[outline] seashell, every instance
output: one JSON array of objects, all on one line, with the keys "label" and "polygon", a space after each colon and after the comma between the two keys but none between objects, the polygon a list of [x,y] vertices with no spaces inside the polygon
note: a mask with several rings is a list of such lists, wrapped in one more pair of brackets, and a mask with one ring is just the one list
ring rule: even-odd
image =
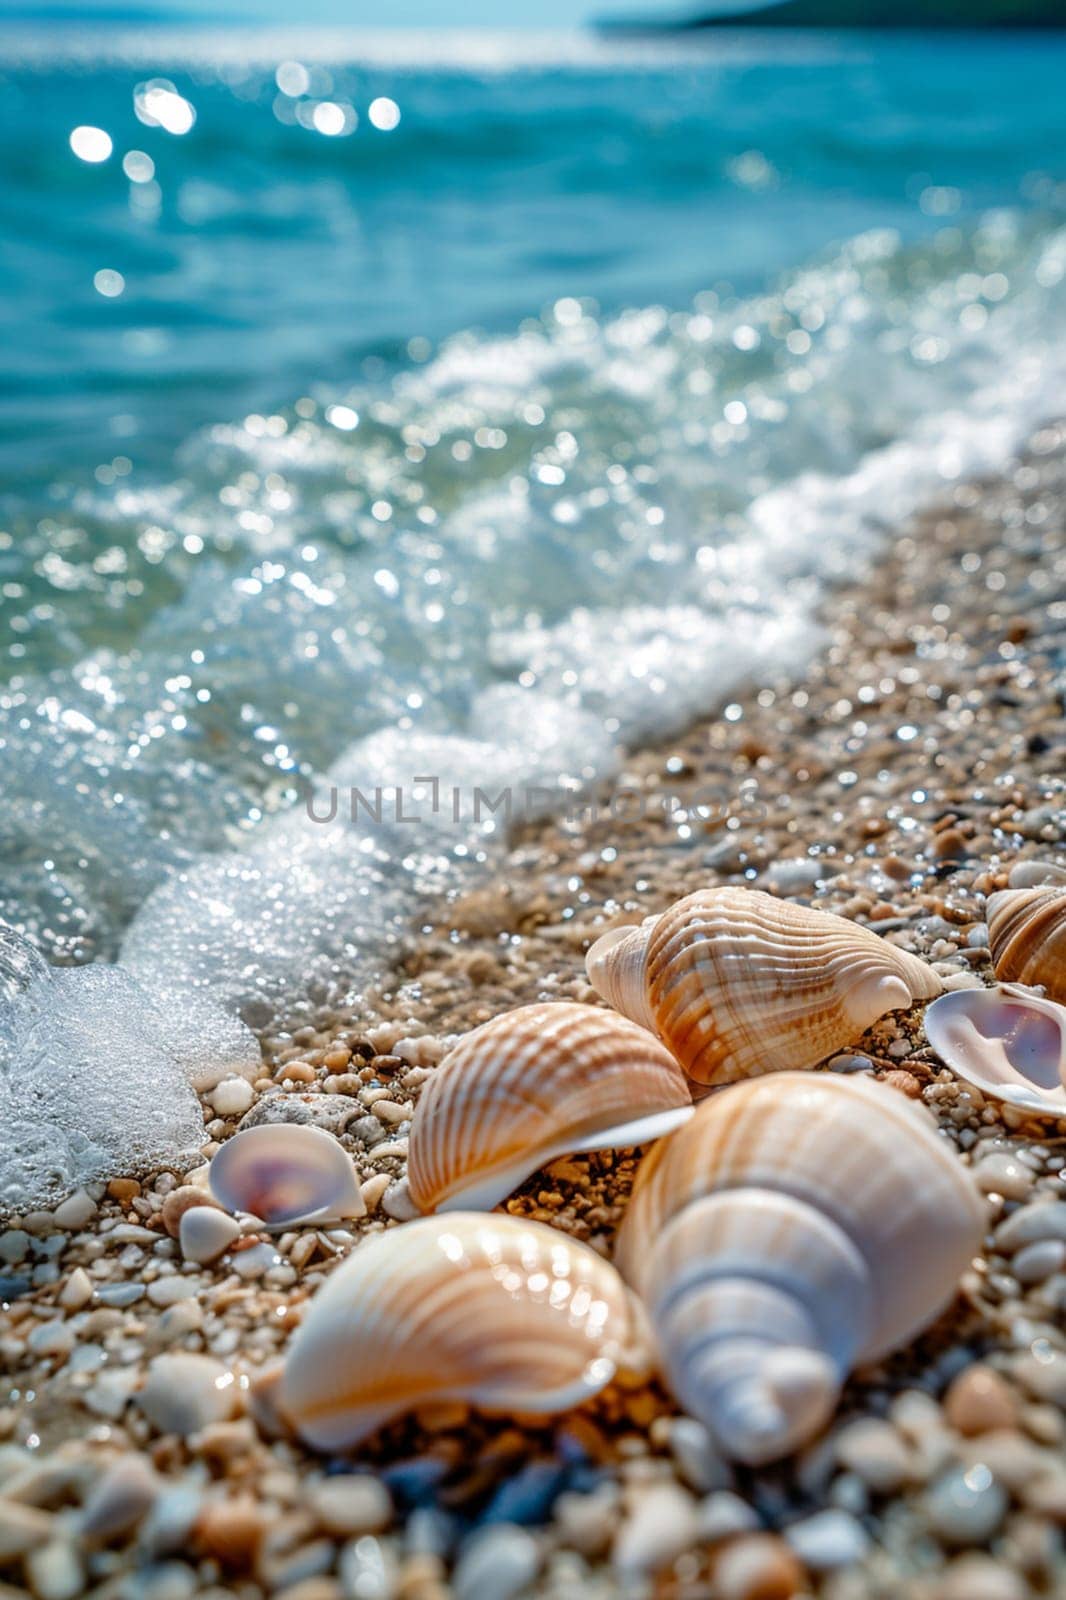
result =
[{"label": "seashell", "polygon": [[228,1211],[250,1213],[270,1227],[317,1223],[330,1219],[364,1216],[366,1209],[349,1155],[333,1136],[317,1128],[301,1124],[279,1123],[254,1126],[238,1133],[225,1142],[211,1161],[208,1175],[211,1191]]},{"label": "seashell", "polygon": [[813,1066],[857,1039],[882,1014],[940,993],[943,986],[929,965],[846,919],[753,890],[723,887],[692,894],[635,929],[612,931],[592,946],[586,959],[589,979],[600,994],[627,1016],[658,1033],[692,1080],[704,1084],[722,1084],[776,1070]]},{"label": "seashell", "polygon": [[996,976],[1002,980],[1042,986],[1051,1000],[1066,1000],[1066,887],[1052,885],[1000,890],[988,898],[986,909],[990,951]]},{"label": "seashell", "polygon": [[408,1180],[411,1197],[422,1210],[491,1209],[532,1173],[560,1155],[577,1151],[633,1146],[660,1136],[686,1121],[693,1109],[684,1075],[669,1052],[637,1024],[610,1011],[574,1002],[527,1005],[499,1016],[468,1034],[443,1060],[425,1088],[413,1118],[408,1149]]},{"label": "seashell", "polygon": [[618,1240],[617,1264],[649,1310],[667,1378],[682,1406],[709,1428],[722,1452],[754,1465],[778,1458],[810,1439],[830,1417],[846,1374],[858,1363],[875,1360],[909,1340],[950,1302],[957,1280],[981,1244],[986,1214],[975,1184],[921,1111],[899,1094],[865,1078],[784,1072],[705,1099],[687,1125],[654,1148],[643,1163]]},{"label": "seashell", "polygon": [[926,1035],[932,1048],[953,1071],[992,1098],[1038,1112],[1066,1118],[1066,1007],[1009,985],[988,989],[965,989],[946,994],[928,1009],[925,1018]]},{"label": "seashell", "polygon": [[288,1351],[280,1380],[269,1399],[308,1444],[326,1451],[354,1446],[396,1416],[429,1402],[461,1400],[492,1412],[549,1414],[575,1407],[610,1383],[618,1370],[644,1370],[647,1360],[642,1312],[613,1267],[587,1247],[546,1226],[508,1216],[458,1212],[446,1217],[423,1218],[362,1242],[318,1292]]}]

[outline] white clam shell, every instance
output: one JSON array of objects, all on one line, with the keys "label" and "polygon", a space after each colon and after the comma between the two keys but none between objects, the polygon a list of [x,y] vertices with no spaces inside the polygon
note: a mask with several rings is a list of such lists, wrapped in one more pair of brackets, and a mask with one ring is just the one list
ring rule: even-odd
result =
[{"label": "white clam shell", "polygon": [[366,1209],[349,1155],[332,1135],[312,1126],[280,1123],[247,1128],[226,1141],[211,1161],[208,1175],[211,1192],[228,1211],[250,1213],[272,1228],[366,1215]]},{"label": "white clam shell", "polygon": [[497,1017],[470,1033],[447,1055],[425,1087],[412,1122],[408,1155],[408,1180],[411,1197],[423,1211],[492,1208],[536,1170],[562,1154],[643,1144],[680,1126],[693,1112],[685,1076],[670,1053],[643,1028],[614,1012],[587,1005],[559,1002],[521,1007]]},{"label": "white clam shell", "polygon": [[854,1041],[881,1015],[942,992],[942,982],[927,964],[846,919],[753,890],[723,887],[691,894],[636,929],[611,932],[591,947],[587,957],[588,977],[600,994],[626,1015],[656,1032],[694,1082],[715,1085],[784,1069],[813,1066]]},{"label": "white clam shell", "polygon": [[315,1298],[287,1353],[281,1378],[268,1398],[308,1444],[323,1450],[350,1448],[405,1411],[435,1400],[461,1400],[493,1412],[547,1414],[574,1407],[603,1388],[620,1368],[643,1369],[647,1359],[641,1312],[614,1268],[590,1249],[548,1227],[508,1216],[461,1213],[419,1220],[363,1241],[334,1273]]},{"label": "white clam shell", "polygon": [[864,1078],[800,1072],[755,1079],[703,1101],[690,1123],[651,1150],[642,1166],[618,1241],[617,1265],[641,1295],[651,1316],[668,1382],[686,1408],[710,1428],[723,1452],[753,1464],[781,1457],[807,1440],[828,1420],[848,1371],[907,1342],[945,1307],[982,1240],[986,1212],[972,1178],[923,1113],[892,1090]]},{"label": "white clam shell", "polygon": [[932,1049],[955,1073],[990,1097],[1037,1112],[1066,1119],[1066,1007],[1008,984],[991,989],[959,990],[946,994],[926,1011],[925,1031]]}]

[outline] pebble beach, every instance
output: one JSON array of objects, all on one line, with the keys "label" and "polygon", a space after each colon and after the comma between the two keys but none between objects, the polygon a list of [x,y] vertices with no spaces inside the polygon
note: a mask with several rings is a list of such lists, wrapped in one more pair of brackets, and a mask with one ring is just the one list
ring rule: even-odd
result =
[{"label": "pebble beach", "polygon": [[[985,1098],[940,1063],[924,1037],[921,1006],[888,1015],[822,1070],[871,1074],[923,1109],[970,1167],[988,1206],[986,1241],[950,1310],[910,1347],[850,1380],[830,1429],[797,1456],[761,1470],[733,1467],[656,1382],[612,1386],[585,1408],[550,1419],[492,1418],[449,1402],[389,1425],[351,1457],[317,1457],[274,1429],[253,1398],[254,1378],[283,1352],[316,1290],[364,1235],[402,1225],[407,1133],[420,1093],[456,1036],[516,1005],[555,1000],[597,1001],[583,967],[590,942],[701,887],[743,883],[851,918],[931,963],[950,991],[993,982],[983,907],[987,894],[1066,867],[1066,424],[1045,425],[1001,478],[962,483],[901,530],[872,574],[832,593],[823,606],[824,648],[795,679],[757,683],[680,737],[630,754],[611,792],[573,816],[523,825],[490,882],[429,906],[382,985],[295,1028],[265,1034],[261,1077],[225,1079],[202,1097],[209,1141],[193,1169],[122,1176],[0,1225],[0,1596],[108,1600],[449,1600],[644,1600],[1034,1600],[1066,1593],[1066,1123]],[[177,1240],[182,1213],[206,1200],[206,1163],[237,1129],[275,1121],[311,1124],[338,1136],[355,1165],[365,1214],[340,1226],[268,1234],[239,1225],[214,1260],[189,1259]],[[507,1212],[557,1227],[609,1258],[642,1152],[610,1151],[555,1160],[504,1203]]]}]

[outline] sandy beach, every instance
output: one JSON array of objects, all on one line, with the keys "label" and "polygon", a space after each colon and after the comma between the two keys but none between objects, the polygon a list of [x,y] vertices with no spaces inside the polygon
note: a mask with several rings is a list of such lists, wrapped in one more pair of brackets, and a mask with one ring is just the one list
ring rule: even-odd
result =
[{"label": "sandy beach", "polygon": [[[849,917],[931,962],[950,990],[992,982],[983,902],[1024,860],[1066,865],[1066,427],[1046,426],[1004,478],[961,485],[903,531],[866,581],[835,592],[824,608],[825,647],[799,680],[759,684],[678,739],[633,754],[596,815],[525,826],[493,881],[430,909],[385,986],[292,1032],[266,1036],[262,1077],[224,1082],[205,1096],[206,1161],[237,1128],[275,1120],[307,1122],[337,1134],[354,1159],[368,1215],[347,1227],[244,1234],[211,1265],[183,1260],[175,1235],[182,1208],[203,1194],[205,1168],[120,1178],[0,1229],[0,1358],[11,1379],[0,1398],[0,1597],[246,1600],[495,1600],[663,1596],[676,1600],[1033,1600],[1063,1592],[1066,1509],[1066,1125],[983,1098],[937,1061],[922,1032],[922,1007],[887,1015],[827,1070],[872,1073],[936,1120],[988,1199],[988,1237],[951,1310],[910,1348],[852,1378],[828,1433],[778,1468],[734,1469],[658,1384],[611,1388],[585,1409],[527,1425],[443,1403],[390,1426],[349,1460],[324,1459],[269,1431],[249,1406],[253,1377],[282,1352],[316,1289],[362,1235],[396,1225],[393,1184],[405,1175],[407,1127],[421,1091],[455,1036],[513,1006],[539,1000],[593,1000],[583,953],[604,929],[636,922],[699,887],[745,883]],[[609,1257],[641,1152],[565,1157],[523,1185],[504,1209],[566,1231]]]}]

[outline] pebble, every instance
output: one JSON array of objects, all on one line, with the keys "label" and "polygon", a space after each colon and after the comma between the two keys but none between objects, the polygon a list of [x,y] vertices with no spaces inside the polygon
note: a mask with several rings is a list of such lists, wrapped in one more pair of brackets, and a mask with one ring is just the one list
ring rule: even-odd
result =
[{"label": "pebble", "polygon": [[396,1593],[396,1561],[391,1547],[373,1536],[363,1536],[345,1545],[339,1558],[338,1571],[345,1600],[391,1600]]},{"label": "pebble", "polygon": [[221,1210],[219,1204],[207,1190],[197,1185],[186,1184],[172,1191],[165,1199],[162,1209],[162,1220],[168,1234],[175,1239],[179,1238],[181,1220],[188,1210],[198,1207],[211,1207]]},{"label": "pebble", "polygon": [[553,1525],[561,1541],[587,1558],[594,1558],[603,1554],[609,1545],[617,1522],[618,1492],[615,1485],[607,1483],[589,1493],[565,1492],[558,1497],[553,1508]]},{"label": "pebble", "polygon": [[973,1174],[981,1190],[986,1194],[996,1193],[1009,1200],[1024,1200],[1030,1192],[1034,1179],[1034,1172],[1016,1157],[1004,1152],[997,1151],[983,1157],[973,1166]]},{"label": "pebble", "polygon": [[249,1566],[255,1557],[264,1532],[263,1517],[259,1505],[249,1494],[208,1503],[201,1512],[195,1528],[196,1543],[208,1554],[215,1557],[227,1567]]},{"label": "pebble", "polygon": [[944,1397],[943,1410],[949,1425],[964,1436],[976,1436],[995,1429],[1011,1428],[1016,1424],[1018,1412],[1017,1398],[1011,1387],[994,1369],[982,1364],[974,1364],[963,1371],[951,1384]]},{"label": "pebble", "polygon": [[362,1108],[357,1100],[338,1094],[298,1093],[276,1093],[263,1096],[254,1107],[239,1122],[239,1131],[250,1127],[283,1123],[314,1126],[339,1136],[360,1113]]},{"label": "pebble", "polygon": [[1008,887],[1012,888],[1037,887],[1049,884],[1066,883],[1066,868],[1049,861],[1028,859],[1017,863],[1011,868],[1008,878]]},{"label": "pebble", "polygon": [[910,1454],[896,1429],[890,1424],[875,1418],[860,1418],[841,1429],[836,1437],[836,1457],[839,1464],[858,1476],[867,1487],[880,1494],[891,1494],[898,1490],[911,1474]]},{"label": "pebble", "polygon": [[84,1268],[79,1266],[69,1274],[57,1298],[58,1302],[65,1310],[76,1311],[82,1309],[92,1299],[94,1291],[92,1280]]},{"label": "pebble", "polygon": [[999,1224],[994,1235],[995,1246],[998,1252],[1009,1255],[1029,1244],[1048,1239],[1066,1241],[1066,1201],[1052,1200],[1039,1200],[1032,1204],[1017,1210]]},{"label": "pebble", "polygon": [[986,1465],[982,1463],[966,1469],[962,1467],[951,1469],[933,1484],[925,1498],[925,1510],[932,1531],[945,1542],[952,1545],[978,1545],[993,1537],[1000,1528],[1007,1509],[1007,1495]]},{"label": "pebble", "polygon": [[159,1479],[143,1456],[132,1454],[120,1458],[109,1466],[91,1489],[82,1509],[79,1521],[79,1530],[84,1539],[107,1541],[134,1528],[152,1507],[160,1491]]},{"label": "pebble", "polygon": [[534,1581],[540,1568],[540,1550],[536,1539],[524,1529],[510,1524],[500,1524],[475,1532],[464,1545],[452,1577],[452,1595],[455,1600],[512,1600]]},{"label": "pebble", "polygon": [[338,1537],[351,1537],[382,1532],[390,1526],[393,1514],[392,1499],[386,1486],[378,1479],[368,1474],[341,1474],[320,1480],[305,1487],[304,1494],[309,1508],[325,1532]]},{"label": "pebble", "polygon": [[205,1097],[216,1113],[222,1117],[241,1116],[251,1108],[255,1099],[255,1093],[250,1081],[240,1077],[232,1077],[223,1080]]},{"label": "pebble", "polygon": [[753,1507],[739,1495],[727,1490],[718,1490],[707,1495],[697,1508],[698,1537],[700,1542],[713,1544],[742,1533],[756,1532],[759,1527],[759,1518]]},{"label": "pebble", "polygon": [[26,1577],[37,1600],[74,1600],[85,1592],[85,1574],[79,1553],[74,1545],[66,1539],[57,1539],[32,1551],[25,1559]]},{"label": "pebble", "polygon": [[200,1286],[199,1279],[182,1277],[178,1274],[170,1274],[152,1281],[147,1287],[147,1296],[153,1305],[162,1308],[167,1308],[185,1300],[193,1299],[197,1296]]},{"label": "pebble", "polygon": [[708,1429],[696,1419],[688,1416],[680,1416],[671,1420],[668,1439],[670,1449],[682,1478],[691,1488],[705,1494],[713,1490],[730,1488],[733,1480],[731,1470],[720,1454]]},{"label": "pebble", "polygon": [[1031,1590],[1025,1580],[1002,1560],[976,1552],[969,1552],[953,1561],[943,1574],[935,1590],[934,1600],[1027,1600]]},{"label": "pebble", "polygon": [[796,1556],[783,1540],[771,1534],[753,1534],[743,1536],[725,1545],[717,1555],[713,1567],[715,1600],[792,1600],[793,1596],[809,1592],[805,1574]]},{"label": "pebble", "polygon": [[233,1374],[213,1358],[194,1353],[177,1352],[159,1355],[150,1363],[147,1381],[135,1399],[140,1409],[160,1432],[187,1436],[212,1423],[231,1419],[238,1410],[239,1393]]},{"label": "pebble", "polygon": [[1049,1238],[1036,1241],[1023,1247],[1013,1258],[1011,1266],[1012,1275],[1021,1284],[1026,1286],[1043,1282],[1066,1266],[1066,1240]]},{"label": "pebble", "polygon": [[0,1260],[9,1265],[16,1265],[22,1262],[30,1250],[32,1236],[24,1230],[15,1228],[0,1233]]},{"label": "pebble", "polygon": [[619,1529],[612,1549],[612,1564],[623,1577],[652,1573],[671,1563],[698,1539],[699,1531],[695,1500],[676,1483],[664,1482],[642,1487],[633,1507]]},{"label": "pebble", "polygon": [[179,1226],[179,1241],[183,1257],[189,1261],[200,1264],[209,1264],[221,1256],[240,1235],[240,1226],[233,1217],[211,1206],[198,1205],[183,1212]]},{"label": "pebble", "polygon": [[824,1510],[785,1529],[784,1536],[789,1546],[805,1567],[817,1572],[830,1571],[856,1564],[864,1558],[870,1547],[869,1537],[859,1521],[841,1509]]},{"label": "pebble", "polygon": [[61,1229],[74,1231],[85,1227],[97,1215],[97,1204],[85,1190],[77,1190],[54,1209],[53,1216],[54,1222]]},{"label": "pebble", "polygon": [[17,1503],[0,1496],[0,1565],[21,1556],[49,1540],[53,1526],[53,1518],[48,1512],[22,1503]]}]

